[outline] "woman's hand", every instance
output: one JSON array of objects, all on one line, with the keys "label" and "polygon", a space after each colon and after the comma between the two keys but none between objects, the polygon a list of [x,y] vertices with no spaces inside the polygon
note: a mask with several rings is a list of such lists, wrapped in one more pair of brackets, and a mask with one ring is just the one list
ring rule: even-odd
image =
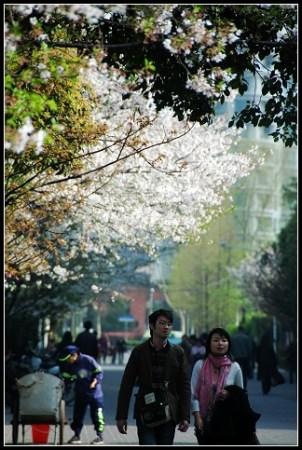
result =
[{"label": "woman's hand", "polygon": [[186,432],[188,430],[189,426],[189,424],[187,420],[183,420],[179,423],[178,430],[180,430],[182,432]]},{"label": "woman's hand", "polygon": [[199,412],[195,412],[193,413],[195,421],[195,426],[198,430],[202,430],[203,428],[203,420]]}]

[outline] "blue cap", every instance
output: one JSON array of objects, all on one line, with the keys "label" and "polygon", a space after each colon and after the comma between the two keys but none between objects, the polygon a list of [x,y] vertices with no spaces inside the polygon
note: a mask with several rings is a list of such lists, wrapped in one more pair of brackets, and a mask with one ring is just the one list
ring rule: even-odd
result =
[{"label": "blue cap", "polygon": [[79,353],[79,348],[77,346],[73,345],[69,345],[65,347],[62,353],[62,355],[59,359],[59,361],[64,361],[68,359],[72,354]]}]

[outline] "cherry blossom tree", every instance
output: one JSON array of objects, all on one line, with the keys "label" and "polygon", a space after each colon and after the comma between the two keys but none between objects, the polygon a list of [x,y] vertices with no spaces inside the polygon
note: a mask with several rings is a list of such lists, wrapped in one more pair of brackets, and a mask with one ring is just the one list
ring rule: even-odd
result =
[{"label": "cherry blossom tree", "polygon": [[[7,69],[6,78],[7,100],[6,157],[6,228],[8,273],[12,275],[33,270],[48,271],[48,254],[59,257],[59,247],[67,253],[77,246],[84,252],[92,249],[103,254],[112,246],[123,243],[133,246],[143,245],[153,252],[162,239],[171,238],[178,242],[186,240],[190,234],[195,233],[219,211],[223,200],[237,179],[248,174],[261,160],[255,148],[243,154],[233,150],[240,133],[234,128],[228,128],[226,120],[220,116],[210,125],[191,122],[187,115],[179,122],[172,109],[167,107],[158,112],[149,84],[139,90],[133,87],[134,82],[119,68],[109,66],[104,59],[104,49],[100,48],[94,56],[79,57],[74,50],[53,48],[44,43],[41,47],[35,48],[23,41],[19,31],[26,25],[29,37],[44,40],[41,23],[51,25],[56,18],[57,10],[55,5],[22,5],[9,10],[10,28],[7,37]],[[75,4],[73,8],[63,7],[67,18],[76,22],[86,7],[79,8]],[[66,30],[58,25],[52,31],[52,39],[66,39]],[[71,238],[69,231],[74,223],[82,223],[81,232]],[[205,78],[202,88],[205,93],[214,90]],[[92,7],[93,15],[101,9]],[[95,17],[87,15],[88,21]]]},{"label": "cherry blossom tree", "polygon": [[[131,96],[128,101],[123,100],[123,93],[127,85],[123,77],[115,78],[116,74],[106,70],[106,65],[97,68],[94,60],[90,60],[90,66],[83,70],[81,78],[90,79],[91,97],[86,90],[83,95],[88,95],[87,101],[95,102],[91,111],[93,127],[102,131],[95,134],[93,141],[88,137],[80,142],[80,146],[66,157],[55,145],[57,141],[36,156],[35,143],[25,144],[22,132],[17,141],[16,135],[20,129],[14,133],[15,147],[9,147],[7,161],[7,235],[12,265],[17,265],[25,261],[32,265],[35,257],[41,271],[40,249],[47,252],[56,252],[56,245],[65,245],[67,225],[75,221],[83,223],[80,239],[82,250],[89,249],[97,244],[98,251],[102,252],[116,242],[132,245],[144,245],[154,250],[161,239],[172,238],[176,241],[182,241],[208,221],[220,209],[223,199],[237,179],[248,174],[261,160],[255,148],[243,154],[232,150],[239,137],[238,129],[228,127],[224,117],[216,118],[211,126],[178,121],[169,108],[157,113],[152,99],[147,100],[141,95]],[[27,137],[32,136],[34,129],[29,119],[21,129]],[[58,155],[54,168],[52,164],[54,158],[53,147]],[[20,153],[15,149],[24,144],[24,150]],[[20,176],[15,173],[15,165],[19,165]],[[44,168],[44,155],[50,162]]]},{"label": "cherry blossom tree", "polygon": [[[128,101],[122,100],[122,89],[125,83],[114,81],[115,89],[108,87],[103,94],[103,99],[99,104],[96,113],[103,121],[109,115],[106,105],[115,106],[110,123],[105,122],[110,130],[114,122],[114,134],[110,134],[110,139],[119,143],[110,147],[110,152],[103,151],[109,137],[105,135],[99,150],[94,148],[95,159],[91,169],[86,173],[89,178],[93,172],[94,183],[84,214],[88,217],[87,211],[95,211],[89,215],[94,236],[99,231],[98,242],[101,243],[108,223],[111,229],[110,239],[122,240],[132,245],[149,245],[154,248],[161,240],[171,237],[177,242],[186,240],[191,234],[195,233],[219,211],[225,197],[236,180],[246,175],[263,160],[255,147],[243,154],[233,150],[241,134],[234,128],[228,128],[226,119],[222,117],[216,118],[212,126],[195,124],[188,121],[179,122],[173,115],[173,111],[167,108],[157,113],[151,98],[147,102],[142,95],[133,96]],[[106,85],[103,75],[99,78],[97,67],[93,67],[88,72],[88,78],[94,81],[95,89],[103,90]],[[96,189],[97,176],[102,189]],[[104,168],[97,175],[95,166]],[[85,220],[85,226],[89,227],[89,220]],[[118,165],[110,162],[118,160]],[[142,121],[147,125],[141,128]],[[120,133],[123,137],[121,146]],[[135,122],[133,110],[137,117]],[[126,139],[130,132],[131,138]]]},{"label": "cherry blossom tree", "polygon": [[[63,6],[49,5],[20,5],[8,9],[9,23],[6,36],[6,157],[5,161],[6,195],[6,266],[9,315],[51,315],[90,300],[102,289],[110,284],[107,272],[115,278],[121,259],[120,248],[141,249],[153,257],[164,240],[179,243],[198,238],[208,223],[222,210],[224,201],[237,180],[246,176],[263,161],[263,155],[256,147],[239,152],[236,145],[240,138],[240,129],[229,127],[226,116],[215,117],[211,123],[193,121],[189,111],[183,111],[181,121],[170,104],[159,108],[152,89],[152,64],[136,78],[131,76],[121,67],[106,61],[106,49],[101,45],[84,55],[71,46],[52,46],[47,43],[48,38],[63,43],[81,28],[83,33],[95,27],[95,14],[107,14],[102,9],[84,5]],[[194,88],[208,96],[216,96],[217,87],[200,73],[194,81]],[[230,100],[236,95],[237,90],[230,90]],[[67,21],[60,24],[63,15]],[[40,45],[33,45],[37,39]]]}]

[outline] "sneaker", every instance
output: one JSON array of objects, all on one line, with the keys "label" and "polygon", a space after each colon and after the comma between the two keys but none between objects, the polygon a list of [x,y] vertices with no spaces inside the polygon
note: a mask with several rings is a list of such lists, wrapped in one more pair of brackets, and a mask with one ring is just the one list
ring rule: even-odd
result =
[{"label": "sneaker", "polygon": [[104,443],[102,435],[98,435],[90,444],[95,445],[100,445]]},{"label": "sneaker", "polygon": [[75,435],[66,443],[71,444],[81,444],[82,442],[79,436]]}]

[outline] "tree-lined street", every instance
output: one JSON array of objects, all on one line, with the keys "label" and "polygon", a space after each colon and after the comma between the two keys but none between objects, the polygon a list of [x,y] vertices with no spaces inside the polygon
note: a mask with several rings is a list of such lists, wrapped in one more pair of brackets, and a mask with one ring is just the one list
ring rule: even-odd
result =
[{"label": "tree-lined street", "polygon": [[[5,5],[5,330],[6,382],[10,390],[10,374],[30,357],[57,358],[55,350],[66,330],[74,340],[86,318],[91,322],[90,332],[108,339],[108,351],[114,362],[118,339],[126,339],[129,349],[141,341],[148,330],[148,316],[156,308],[170,308],[175,316],[175,340],[185,333],[194,341],[214,327],[222,326],[231,334],[241,325],[250,336],[253,347],[253,364],[263,334],[270,329],[280,370],[296,370],[297,326],[297,78],[298,4],[227,5],[19,4]],[[296,445],[296,385],[287,383],[277,387],[266,397],[261,394],[259,381],[254,379],[249,382],[252,406],[262,415],[258,425],[262,445]],[[109,444],[136,443],[134,423],[131,418],[128,438],[118,435],[114,424],[115,404],[123,367],[106,364],[104,368],[105,413],[108,425],[105,436]],[[178,433],[176,443],[194,445],[193,427],[186,435]],[[5,434],[9,442],[10,429],[8,413]],[[88,423],[84,426],[88,441],[90,427]],[[29,444],[30,427],[26,427],[26,440]]]}]

